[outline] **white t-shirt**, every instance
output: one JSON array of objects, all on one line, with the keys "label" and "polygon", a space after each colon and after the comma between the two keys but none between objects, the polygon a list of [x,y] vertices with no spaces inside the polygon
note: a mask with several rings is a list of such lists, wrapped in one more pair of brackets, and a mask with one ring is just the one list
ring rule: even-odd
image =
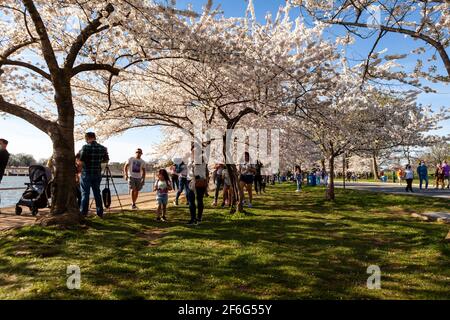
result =
[{"label": "white t-shirt", "polygon": [[246,162],[242,164],[239,167],[240,174],[245,175],[254,175],[254,172],[251,170],[256,168],[256,166],[255,165],[248,162]]},{"label": "white t-shirt", "polygon": [[138,179],[142,178],[142,173],[143,169],[145,166],[145,161],[141,159],[138,159],[134,157],[131,157],[128,161],[128,169],[129,177]]},{"label": "white t-shirt", "polygon": [[195,166],[193,162],[190,162],[187,167],[187,180],[191,180],[194,178],[194,174],[195,176],[199,176],[201,179],[205,179],[206,177],[207,168],[206,164],[196,164]]},{"label": "white t-shirt", "polygon": [[412,170],[408,169],[406,170],[405,171],[405,179],[413,179],[414,177],[414,172]]}]

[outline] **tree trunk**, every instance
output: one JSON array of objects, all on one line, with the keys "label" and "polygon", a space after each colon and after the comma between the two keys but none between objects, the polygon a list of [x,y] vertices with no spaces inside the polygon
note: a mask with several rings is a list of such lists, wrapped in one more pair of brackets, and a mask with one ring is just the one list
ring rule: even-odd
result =
[{"label": "tree trunk", "polygon": [[326,199],[329,200],[335,200],[335,196],[334,179],[335,168],[334,166],[335,158],[333,154],[332,156],[330,156],[328,160],[329,162],[329,171],[330,169],[329,176],[329,182],[326,191]]},{"label": "tree trunk", "polygon": [[70,87],[66,86],[63,91],[63,95],[55,94],[55,101],[58,107],[59,114],[58,119],[57,128],[49,133],[53,143],[54,170],[54,174],[52,186],[52,204],[50,214],[39,219],[38,223],[45,226],[52,225],[76,225],[80,223],[82,219],[78,207],[76,195],[75,162],[74,139],[74,121],[75,115],[71,96]]},{"label": "tree trunk", "polygon": [[373,171],[374,178],[377,180],[381,179],[380,178],[378,166],[376,153],[373,153],[372,157]]},{"label": "tree trunk", "polygon": [[227,147],[227,136],[226,133],[223,137],[223,150],[224,161],[226,165],[230,178],[233,196],[233,200],[232,205],[230,211],[232,214],[236,212],[236,210],[239,212],[243,212],[243,196],[240,191],[238,171],[235,164],[230,164],[228,161],[232,159],[232,155],[228,152],[232,149]]},{"label": "tree trunk", "polygon": [[346,186],[346,158],[344,153],[343,155],[342,171],[343,177],[343,187],[345,190]]}]

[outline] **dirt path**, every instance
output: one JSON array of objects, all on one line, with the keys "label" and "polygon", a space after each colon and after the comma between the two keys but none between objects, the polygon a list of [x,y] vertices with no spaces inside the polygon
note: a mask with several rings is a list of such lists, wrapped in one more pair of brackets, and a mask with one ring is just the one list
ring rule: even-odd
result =
[{"label": "dirt path", "polygon": [[[8,208],[2,208],[0,212],[0,231],[3,231],[15,228],[19,228],[25,226],[33,225],[37,218],[32,216],[27,207],[23,207],[23,212],[21,216],[15,215],[15,207],[10,207]],[[139,210],[155,210],[157,205],[156,204],[155,193],[151,192],[152,193],[143,193],[139,195],[137,205]],[[117,213],[121,211],[118,199],[115,195],[113,195],[111,208],[109,210],[105,210],[105,216],[109,214]],[[124,210],[131,210],[131,197],[128,195],[120,195],[119,198]],[[95,206],[90,207],[89,215],[91,216],[95,215]],[[49,212],[49,209],[40,209],[38,216]],[[172,191],[169,198],[169,204],[173,201],[175,195]],[[184,199],[180,199],[180,203],[184,203]]]}]

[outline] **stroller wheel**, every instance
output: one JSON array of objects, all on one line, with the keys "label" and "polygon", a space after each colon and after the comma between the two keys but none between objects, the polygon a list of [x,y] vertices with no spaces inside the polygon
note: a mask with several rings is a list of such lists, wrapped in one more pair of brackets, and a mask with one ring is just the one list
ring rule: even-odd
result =
[{"label": "stroller wheel", "polygon": [[33,207],[31,212],[33,216],[36,216],[38,212],[38,209]]},{"label": "stroller wheel", "polygon": [[21,215],[22,211],[22,208],[20,206],[16,206],[15,209],[15,214],[17,215]]}]

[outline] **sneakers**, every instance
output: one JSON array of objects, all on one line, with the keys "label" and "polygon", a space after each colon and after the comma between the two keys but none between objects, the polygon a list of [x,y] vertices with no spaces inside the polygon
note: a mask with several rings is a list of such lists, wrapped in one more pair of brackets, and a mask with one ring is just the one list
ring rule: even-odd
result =
[{"label": "sneakers", "polygon": [[157,221],[162,221],[162,218],[161,217],[157,217],[156,220]]},{"label": "sneakers", "polygon": [[166,222],[167,222],[167,219],[164,215],[161,219],[161,221]]},{"label": "sneakers", "polygon": [[189,225],[197,225],[198,224],[197,221],[193,220],[190,221],[186,224]]},{"label": "sneakers", "polygon": [[296,192],[301,192],[301,190],[299,189],[297,189]]},{"label": "sneakers", "polygon": [[213,207],[216,207],[217,206],[217,202],[215,200],[212,204]]},{"label": "sneakers", "polygon": [[173,205],[178,206],[178,203],[175,201],[173,201]]},{"label": "sneakers", "polygon": [[137,210],[138,209],[136,205],[134,204],[132,204],[131,209],[133,210]]}]

